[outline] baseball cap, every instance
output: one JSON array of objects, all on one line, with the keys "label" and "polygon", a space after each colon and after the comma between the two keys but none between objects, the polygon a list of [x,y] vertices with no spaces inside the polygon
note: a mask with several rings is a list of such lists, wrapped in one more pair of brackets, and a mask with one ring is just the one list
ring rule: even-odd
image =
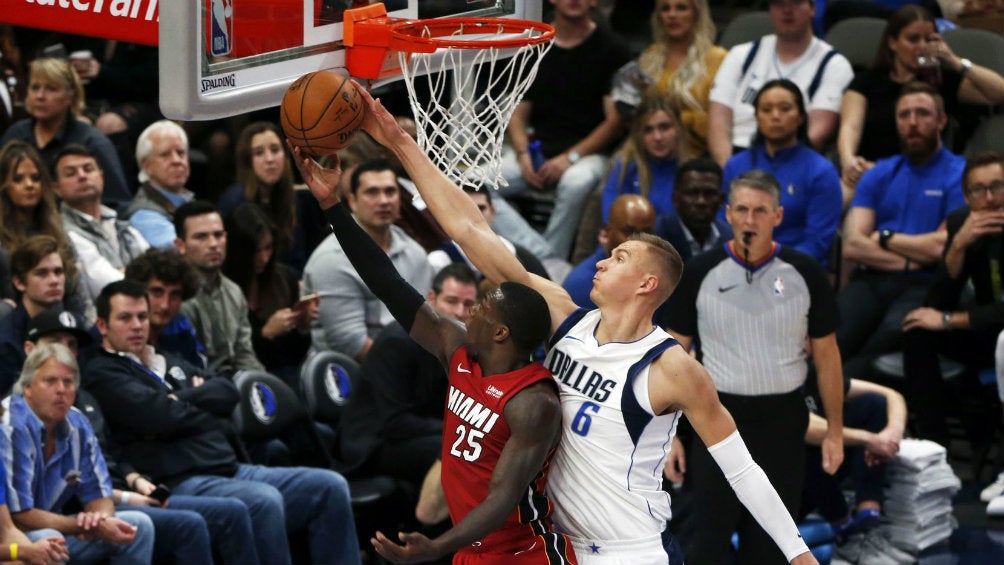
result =
[{"label": "baseball cap", "polygon": [[43,311],[30,320],[28,324],[27,340],[33,342],[46,335],[57,332],[67,332],[77,338],[78,345],[82,347],[91,344],[92,338],[89,332],[84,329],[85,324],[82,318],[70,311],[49,309]]}]

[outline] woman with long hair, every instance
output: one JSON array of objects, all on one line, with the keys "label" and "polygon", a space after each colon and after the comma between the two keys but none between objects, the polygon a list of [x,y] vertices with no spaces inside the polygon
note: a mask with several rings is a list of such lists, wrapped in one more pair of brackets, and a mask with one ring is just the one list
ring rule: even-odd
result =
[{"label": "woman with long hair", "polygon": [[226,220],[228,249],[222,269],[224,274],[240,286],[248,302],[248,314],[252,329],[252,344],[259,359],[269,371],[293,384],[298,377],[299,366],[310,347],[309,322],[317,316],[316,301],[299,302],[299,284],[296,276],[289,267],[277,261],[274,247],[277,231],[268,216],[256,203],[245,203],[238,206]]},{"label": "woman with long hair", "polygon": [[674,180],[685,133],[681,131],[675,109],[667,96],[657,94],[644,97],[635,112],[628,137],[613,157],[604,185],[602,197],[602,219],[605,224],[609,218],[609,212],[614,200],[622,194],[640,194],[650,201],[659,215],[672,209],[672,196]]},{"label": "woman with long hair", "polygon": [[250,124],[243,129],[236,144],[237,183],[228,188],[221,197],[218,206],[223,217],[227,218],[239,205],[246,202],[255,203],[265,212],[275,228],[274,250],[284,262],[298,271],[302,269],[314,248],[328,235],[326,222],[314,222],[321,214],[314,199],[304,190],[306,198],[300,198],[295,190],[292,164],[280,130],[273,122],[259,121]]},{"label": "woman with long hair", "polygon": [[665,94],[679,111],[681,130],[686,132],[683,151],[687,156],[696,156],[707,152],[709,94],[714,77],[728,51],[714,44],[716,29],[712,20],[707,0],[657,0],[650,21],[654,41],[638,58],[621,69],[615,79],[613,96],[620,110],[629,110],[638,105],[644,94]]},{"label": "woman with long hair", "polygon": [[758,169],[774,175],[781,187],[780,204],[784,209],[782,224],[774,229],[774,239],[780,243],[812,256],[823,265],[827,264],[828,255],[842,214],[840,180],[836,168],[809,145],[807,130],[808,115],[801,91],[797,85],[786,79],[776,79],[766,83],[757,94],[753,103],[756,112],[757,130],[750,148],[731,157],[724,168],[723,185],[727,188],[732,179],[749,170]]},{"label": "woman with long hair", "polygon": [[9,266],[10,254],[31,236],[46,235],[53,237],[58,244],[66,276],[66,306],[93,321],[94,316],[93,307],[82,285],[78,281],[74,250],[64,230],[47,167],[38,153],[29,143],[14,140],[0,148],[0,297],[14,300],[15,294],[11,282]]},{"label": "woman with long hair", "polygon": [[8,143],[0,150],[0,246],[9,251],[18,245],[28,236],[39,234],[51,235],[59,240],[65,240],[65,234],[48,170],[40,155],[29,143],[15,140]]},{"label": "woman with long hair", "polygon": [[[896,100],[903,85],[916,80],[929,80],[944,98],[946,114],[958,117],[961,103],[985,105],[1004,104],[1004,78],[993,71],[956,56],[936,30],[935,19],[929,11],[918,5],[907,5],[894,12],[889,18],[872,69],[858,74],[848,87],[842,101],[839,135],[837,143],[842,170],[842,181],[853,189],[863,172],[870,168],[877,159],[898,154],[900,149],[894,113]],[[927,57],[933,67],[923,67],[917,62],[920,56]]]},{"label": "woman with long hair", "polygon": [[129,204],[132,194],[124,174],[122,165],[112,144],[106,136],[93,126],[79,119],[85,104],[83,87],[77,74],[67,61],[54,58],[39,58],[30,63],[28,91],[25,103],[30,117],[16,122],[10,126],[0,139],[0,145],[14,139],[30,143],[39,153],[46,164],[52,166],[57,153],[67,144],[78,143],[87,147],[93,152],[104,174],[104,185],[103,200],[114,207]]}]

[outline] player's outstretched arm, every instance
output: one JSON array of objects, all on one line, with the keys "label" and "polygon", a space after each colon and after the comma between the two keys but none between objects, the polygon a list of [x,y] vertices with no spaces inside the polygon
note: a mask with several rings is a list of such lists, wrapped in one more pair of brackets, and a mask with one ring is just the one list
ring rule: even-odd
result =
[{"label": "player's outstretched arm", "polygon": [[401,129],[392,115],[362,87],[357,85],[366,104],[367,110],[362,126],[372,137],[395,154],[404,166],[433,215],[447,233],[464,251],[473,264],[489,279],[495,282],[512,281],[527,285],[541,293],[549,305],[554,326],[559,323],[576,308],[569,296],[560,285],[529,273],[494,233],[471,199],[433,163],[410,136]]},{"label": "player's outstretched arm", "polygon": [[484,501],[447,532],[432,541],[419,533],[401,533],[397,536],[403,545],[395,543],[379,532],[371,541],[381,555],[395,562],[412,563],[429,560],[466,547],[500,527],[517,506],[521,498],[526,496],[528,487],[543,467],[548,454],[557,443],[561,434],[561,419],[560,404],[553,382],[540,382],[526,388],[511,398],[505,406],[504,415],[510,427],[511,434],[499,457],[491,478],[488,495]]},{"label": "player's outstretched arm", "polygon": [[386,305],[394,317],[416,342],[439,359],[445,367],[453,351],[462,343],[464,331],[458,322],[441,315],[430,306],[418,291],[402,278],[387,255],[358,224],[352,216],[346,204],[339,200],[337,188],[341,175],[340,164],[335,156],[335,167],[328,169],[323,168],[298,148],[292,145],[295,161],[311,191],[318,200],[333,231],[341,244],[346,256],[370,290]]},{"label": "player's outstretched arm", "polygon": [[671,347],[654,363],[650,379],[650,395],[654,412],[658,414],[677,409],[683,410],[692,425],[723,472],[739,499],[774,541],[790,563],[801,565],[816,563],[786,508],[764,472],[754,461],[737,430],[735,423],[729,412],[720,402],[713,383],[706,370],[681,347]]}]

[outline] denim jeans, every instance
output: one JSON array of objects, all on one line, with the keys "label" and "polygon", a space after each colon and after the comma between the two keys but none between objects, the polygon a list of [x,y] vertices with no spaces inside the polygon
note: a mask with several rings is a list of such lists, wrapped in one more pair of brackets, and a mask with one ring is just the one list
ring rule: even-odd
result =
[{"label": "denim jeans", "polygon": [[[260,563],[256,548],[249,510],[245,503],[237,499],[212,496],[193,496],[173,494],[169,500],[171,509],[193,511],[201,515],[207,525],[213,547],[217,549],[224,565],[256,565]],[[176,563],[185,563],[179,559]],[[159,546],[160,539],[158,535],[157,541]]]},{"label": "denim jeans", "polygon": [[151,519],[156,533],[153,549],[153,555],[156,560],[195,565],[213,565],[210,536],[206,521],[196,512],[175,508],[172,500],[171,508],[123,506],[117,508],[143,513]]},{"label": "denim jeans", "polygon": [[[543,236],[553,252],[553,256],[567,260],[580,223],[585,202],[590,192],[596,188],[602,180],[608,159],[607,155],[594,154],[583,157],[564,171],[555,189],[556,197],[554,207]],[[506,197],[526,191],[529,187],[521,175],[517,158],[510,147],[503,154],[503,174],[510,186],[499,189],[499,195]],[[529,249],[536,254],[534,248],[523,243],[519,236],[523,228],[516,224],[509,224],[514,219],[507,213],[500,214],[496,204],[496,217],[492,227],[502,236]]]},{"label": "denim jeans", "polygon": [[299,467],[268,467],[240,464],[234,477],[208,476],[196,476],[185,480],[174,489],[174,494],[203,495],[235,498],[243,502],[249,510],[259,561],[264,564],[275,565],[289,564],[291,560],[286,533],[307,527],[309,536],[312,563],[353,564],[360,563],[359,550],[347,481],[340,475],[327,469]]},{"label": "denim jeans", "polygon": [[70,557],[68,564],[77,565],[87,565],[95,563],[106,562],[112,565],[150,565],[154,542],[154,527],[151,518],[142,512],[128,511],[116,511],[115,516],[137,528],[134,540],[128,545],[118,545],[100,540],[81,540],[74,536],[66,536],[53,529],[42,529],[25,532],[31,541],[51,537],[64,537]]},{"label": "denim jeans", "polygon": [[224,565],[256,565],[260,563],[256,550],[248,507],[239,500],[219,497],[205,496],[171,495],[168,509],[124,506],[124,508],[143,512],[152,518],[156,532],[154,555],[157,560],[173,555],[175,563],[212,563],[212,547],[216,547]]},{"label": "denim jeans", "polygon": [[495,216],[491,226],[494,231],[511,242],[528,250],[535,256],[540,259],[556,257],[555,253],[545,238],[534,229],[513,205],[508,202],[499,193],[492,196],[492,204],[495,209]]}]

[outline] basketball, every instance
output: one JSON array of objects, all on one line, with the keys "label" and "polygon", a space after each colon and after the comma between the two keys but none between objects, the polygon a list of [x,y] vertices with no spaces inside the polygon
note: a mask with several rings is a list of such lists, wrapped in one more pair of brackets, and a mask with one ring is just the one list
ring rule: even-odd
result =
[{"label": "basketball", "polygon": [[291,142],[313,156],[321,156],[334,153],[347,145],[362,122],[364,115],[363,101],[355,85],[342,75],[332,71],[315,71],[302,76],[290,85],[282,100],[280,116],[282,128]]}]

